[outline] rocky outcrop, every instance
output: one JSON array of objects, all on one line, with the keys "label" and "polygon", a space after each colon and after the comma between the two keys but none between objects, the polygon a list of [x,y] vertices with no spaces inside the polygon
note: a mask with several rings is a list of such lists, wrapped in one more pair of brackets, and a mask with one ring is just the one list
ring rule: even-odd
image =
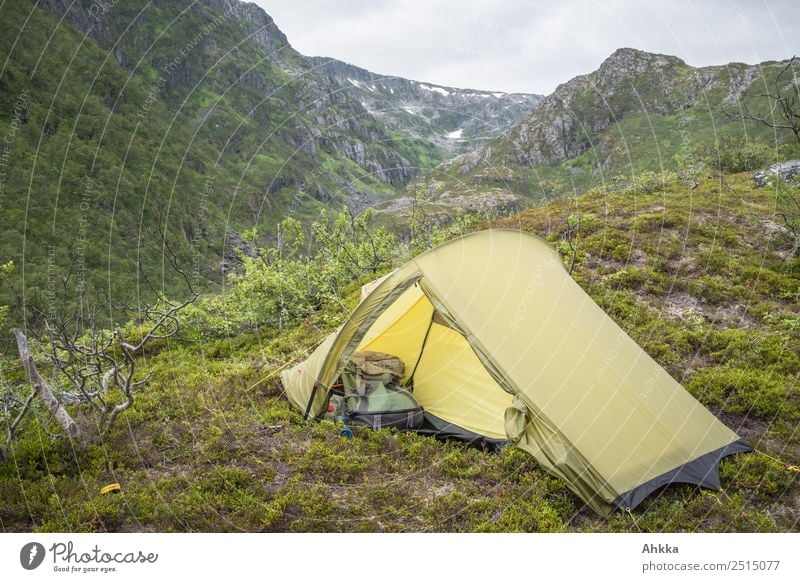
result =
[{"label": "rocky outcrop", "polygon": [[[460,193],[450,192],[442,192],[433,197],[426,197],[422,209],[424,220],[428,223],[434,223],[441,226],[450,223],[456,216],[468,214],[482,214],[492,216],[504,216],[521,210],[530,206],[530,201],[505,189],[497,188]],[[394,200],[381,206],[376,210],[379,214],[392,216],[391,223],[402,224],[412,216],[415,207],[419,202],[414,198],[406,196]]]},{"label": "rocky outcrop", "polygon": [[[76,3],[65,0],[41,0],[42,7],[66,19],[102,47],[111,51],[118,63],[132,73],[150,66],[165,81],[151,92],[170,107],[179,103],[182,112],[205,124],[215,107],[204,106],[193,112],[191,96],[207,86],[212,93],[229,95],[240,115],[253,118],[268,133],[263,151],[281,150],[306,157],[314,175],[323,176],[329,190],[334,181],[342,193],[357,192],[358,200],[346,205],[360,207],[370,198],[351,171],[343,179],[354,183],[352,189],[341,184],[341,178],[323,166],[324,159],[346,159],[361,167],[364,173],[395,188],[409,182],[428,159],[446,159],[450,153],[465,151],[500,134],[538,103],[540,96],[459,89],[381,75],[332,59],[303,56],[293,49],[272,18],[256,5],[235,0],[199,0],[187,8],[182,2],[161,2],[158,15],[113,2]],[[280,180],[291,185],[303,182],[303,176],[286,176]],[[236,54],[257,54],[257,59],[238,60]],[[160,33],[154,25],[161,19],[169,27]],[[288,111],[293,113],[275,126],[275,118]],[[230,151],[241,152],[234,139]],[[224,67],[216,60],[224,54]]]},{"label": "rocky outcrop", "polygon": [[763,187],[771,184],[774,179],[778,179],[785,182],[793,182],[800,187],[800,160],[790,160],[784,162],[778,163],[771,166],[765,170],[757,172],[753,177],[757,187]]},{"label": "rocky outcrop", "polygon": [[[294,50],[271,17],[256,5],[235,0],[200,0],[187,7],[181,2],[162,2],[157,15],[115,2],[74,3],[67,0],[42,0],[41,6],[70,22],[111,54],[121,66],[134,73],[149,66],[165,81],[153,90],[153,96],[171,106],[179,103],[184,114],[193,115],[191,97],[207,86],[212,93],[230,95],[240,115],[251,117],[270,132],[264,150],[284,149],[306,155],[312,164],[322,164],[324,154],[340,159],[345,158],[362,167],[364,172],[394,187],[402,186],[418,173],[420,164],[429,158],[446,158],[448,153],[497,136],[533,106],[540,96],[446,88],[396,77],[382,76],[336,60],[304,57]],[[273,130],[276,111],[293,113]],[[204,123],[211,108],[204,105],[194,118]],[[257,59],[237,60],[237,53],[258,54]],[[160,33],[156,28],[160,18],[167,27]],[[216,60],[224,54],[224,67]],[[229,50],[233,41],[237,50]]]},{"label": "rocky outcrop", "polygon": [[543,97],[533,94],[496,92],[448,87],[391,76],[384,76],[338,60],[322,57],[307,57],[314,70],[325,74],[339,87],[341,92],[353,97],[373,116],[377,117],[387,127],[417,138],[432,140],[439,146],[453,153],[467,151],[499,135],[532,109]]},{"label": "rocky outcrop", "polygon": [[225,232],[224,257],[220,265],[221,272],[225,274],[231,270],[235,270],[242,266],[242,256],[253,258],[258,257],[258,252],[256,247],[252,244],[244,240],[240,233],[229,227]]},{"label": "rocky outcrop", "polygon": [[[491,167],[528,167],[564,162],[592,150],[595,158],[594,171],[607,171],[614,145],[610,137],[630,115],[654,116],[681,115],[681,120],[672,122],[679,128],[696,129],[691,123],[702,114],[738,103],[757,79],[769,77],[782,63],[764,63],[760,65],[732,64],[699,68],[691,67],[677,57],[650,53],[623,47],[614,52],[592,73],[576,77],[558,87],[513,127],[481,149],[446,162],[439,169],[460,174],[472,173],[482,176],[492,174]],[[492,161],[483,161],[490,148]],[[678,142],[674,134],[663,138]],[[628,136],[621,136],[626,145]],[[655,138],[651,129],[649,139]]]},{"label": "rocky outcrop", "polygon": [[470,172],[480,164],[488,164],[491,159],[492,151],[491,147],[487,146],[455,157],[442,163],[441,166],[445,171],[453,167],[458,174],[465,174]]},{"label": "rocky outcrop", "polygon": [[515,153],[518,162],[527,165],[538,165],[566,160],[577,156],[593,146],[593,136],[605,131],[610,125],[633,111],[645,111],[650,114],[666,112],[684,106],[686,98],[674,92],[674,78],[688,66],[676,57],[648,53],[623,47],[609,56],[594,73],[577,77],[557,87],[554,93],[544,98],[531,114],[512,129],[506,138]]}]

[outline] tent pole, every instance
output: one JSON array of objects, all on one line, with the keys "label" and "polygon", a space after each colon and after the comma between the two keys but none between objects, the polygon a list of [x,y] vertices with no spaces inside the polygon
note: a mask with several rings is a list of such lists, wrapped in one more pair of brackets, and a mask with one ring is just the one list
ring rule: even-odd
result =
[{"label": "tent pole", "polygon": [[432,327],[434,321],[435,311],[436,312],[433,308],[430,321],[425,334],[421,345],[419,354],[408,380],[405,384],[406,387],[411,386],[413,382],[414,376],[418,367]]},{"label": "tent pole", "polygon": [[304,422],[308,419],[314,399],[320,384],[319,382],[315,382],[306,408],[303,416]]}]

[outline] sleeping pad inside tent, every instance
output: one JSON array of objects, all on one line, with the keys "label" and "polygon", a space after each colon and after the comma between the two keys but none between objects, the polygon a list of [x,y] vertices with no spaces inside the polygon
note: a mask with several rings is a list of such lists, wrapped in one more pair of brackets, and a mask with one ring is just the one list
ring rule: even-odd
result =
[{"label": "sleeping pad inside tent", "polygon": [[[363,287],[360,304],[342,326],[328,337],[305,361],[280,374],[289,401],[309,418],[323,417],[347,372],[367,374],[353,390],[408,390],[424,413],[422,430],[490,443],[508,441],[531,454],[544,469],[564,480],[573,491],[595,511],[605,515],[616,507],[633,508],[654,490],[669,483],[682,482],[710,488],[719,488],[718,462],[727,455],[752,449],[718,420],[635,343],[569,276],[558,254],[536,235],[508,230],[485,230],[451,241],[416,257],[386,276]],[[364,373],[364,361],[372,357],[393,357],[392,370],[374,368]],[[362,401],[352,392],[349,402]]]}]

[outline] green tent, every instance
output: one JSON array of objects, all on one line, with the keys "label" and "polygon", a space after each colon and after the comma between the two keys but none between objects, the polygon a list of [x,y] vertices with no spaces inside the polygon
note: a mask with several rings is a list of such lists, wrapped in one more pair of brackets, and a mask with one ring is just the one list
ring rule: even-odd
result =
[{"label": "green tent", "polygon": [[398,356],[405,364],[405,375],[413,374],[414,395],[424,409],[429,425],[456,436],[509,440],[531,454],[544,469],[564,480],[575,493],[601,515],[616,507],[633,508],[658,487],[677,481],[712,488],[719,488],[718,462],[727,455],[752,449],[720,422],[634,342],[568,275],[558,254],[538,237],[515,230],[488,230],[461,237],[418,256],[385,277],[364,287],[361,302],[346,322],[301,363],[280,375],[289,400],[309,418],[324,414],[331,387],[356,352],[375,351]]}]

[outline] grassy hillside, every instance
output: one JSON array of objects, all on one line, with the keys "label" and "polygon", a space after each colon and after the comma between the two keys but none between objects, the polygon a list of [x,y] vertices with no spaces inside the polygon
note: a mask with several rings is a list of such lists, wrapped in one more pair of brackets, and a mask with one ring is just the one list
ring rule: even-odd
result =
[{"label": "grassy hillside", "polygon": [[[342,292],[342,300],[281,334],[263,327],[258,334],[219,334],[193,316],[183,338],[155,343],[139,365],[155,374],[135,404],[100,445],[74,446],[63,440],[52,442],[36,421],[8,448],[0,469],[0,528],[9,531],[800,531],[800,475],[783,464],[800,465],[800,260],[783,258],[792,243],[774,220],[774,191],[753,189],[749,174],[699,177],[696,185],[677,179],[647,194],[635,189],[594,190],[477,227],[516,227],[546,237],[573,267],[573,276],[609,315],[706,406],[762,453],[738,455],[722,461],[720,493],[677,484],[657,492],[632,513],[617,511],[605,520],[592,513],[559,481],[542,472],[530,457],[510,447],[495,455],[455,442],[441,443],[420,435],[358,429],[352,441],[342,438],[331,423],[305,424],[283,397],[273,374],[286,362],[301,357],[342,320],[357,301],[357,281]],[[10,357],[3,360],[4,383],[22,384],[20,366]],[[98,488],[113,481],[122,484],[122,495],[100,496]]]},{"label": "grassy hillside", "polygon": [[90,3],[72,3],[64,19],[55,12],[67,10],[65,3],[22,0],[0,6],[0,55],[4,55],[0,79],[0,138],[4,140],[0,197],[0,262],[15,260],[17,285],[29,300],[45,292],[51,279],[72,272],[70,295],[81,285],[108,293],[118,304],[149,293],[138,272],[143,269],[169,292],[180,289],[178,276],[163,267],[160,241],[154,233],[161,227],[199,288],[212,288],[220,282],[225,260],[231,258],[227,228],[241,230],[257,225],[265,234],[285,215],[309,221],[326,208],[341,208],[389,197],[412,173],[442,161],[445,152],[427,141],[389,135],[357,102],[308,65],[259,8],[210,0],[189,5],[179,2],[124,2],[91,18]]}]

